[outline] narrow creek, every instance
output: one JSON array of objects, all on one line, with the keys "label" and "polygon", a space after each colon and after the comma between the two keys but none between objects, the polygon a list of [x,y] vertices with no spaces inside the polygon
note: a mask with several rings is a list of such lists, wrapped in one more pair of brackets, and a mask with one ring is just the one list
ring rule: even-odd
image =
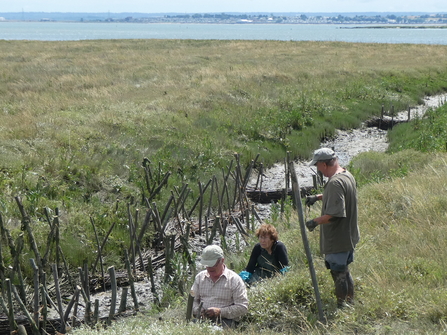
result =
[{"label": "narrow creek", "polygon": [[[370,151],[384,152],[388,149],[387,135],[387,131],[379,129],[378,127],[367,127],[364,123],[361,128],[345,131],[337,130],[337,134],[335,138],[321,143],[321,147],[329,147],[334,149],[339,159],[340,165],[347,166],[353,157],[360,153]],[[284,172],[284,163],[278,163],[263,172],[264,176],[262,182],[262,188],[267,190],[281,189],[285,187]],[[410,118],[422,117],[429,108],[435,108],[440,106],[447,101],[447,93],[445,94],[428,97],[424,99],[425,103],[412,108]],[[311,169],[308,165],[309,161],[297,161],[295,164],[297,175],[299,180],[300,186],[312,186],[312,177],[314,169]],[[402,111],[393,120],[408,120],[408,111]],[[255,187],[257,179],[257,175],[253,175],[249,185]]]},{"label": "narrow creek", "polygon": [[[377,127],[368,127],[365,123],[359,128],[346,131],[337,130],[337,134],[335,138],[321,143],[321,147],[328,147],[333,148],[337,155],[341,166],[347,166],[352,159],[354,157],[360,153],[369,151],[384,152],[388,149],[387,130],[382,130]],[[280,190],[285,188],[285,168],[283,163],[278,163],[263,172],[262,185],[261,190]],[[410,116],[410,120],[418,117],[422,117],[429,108],[436,108],[446,103],[447,97],[447,93],[426,97],[423,105],[419,105],[411,108]],[[307,166],[310,161],[296,161],[294,164],[300,187],[309,187],[313,185],[313,176],[316,172],[315,168]],[[265,219],[270,216],[271,204],[257,204],[256,207],[261,217]],[[401,111],[394,118],[395,121],[404,121],[408,120],[408,111]],[[254,173],[249,183],[249,187],[255,188],[258,176]]]}]

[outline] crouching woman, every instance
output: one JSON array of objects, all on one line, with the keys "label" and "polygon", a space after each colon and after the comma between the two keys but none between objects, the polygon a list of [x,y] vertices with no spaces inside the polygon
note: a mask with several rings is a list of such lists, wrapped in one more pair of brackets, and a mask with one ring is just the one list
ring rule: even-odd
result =
[{"label": "crouching woman", "polygon": [[276,274],[285,272],[288,270],[289,266],[288,256],[286,246],[282,242],[278,240],[278,233],[275,227],[270,224],[262,224],[256,231],[256,235],[259,241],[253,248],[248,264],[244,271],[239,274],[248,284],[252,284],[257,281],[268,278],[270,278]]}]

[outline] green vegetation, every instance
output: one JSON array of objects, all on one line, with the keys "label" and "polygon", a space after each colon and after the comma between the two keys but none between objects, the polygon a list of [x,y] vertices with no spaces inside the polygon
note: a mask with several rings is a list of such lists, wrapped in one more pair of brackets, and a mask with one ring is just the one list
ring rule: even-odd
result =
[{"label": "green vegetation", "polygon": [[[350,268],[356,284],[356,305],[352,308],[336,310],[332,280],[318,251],[318,233],[308,233],[316,268],[320,291],[327,320],[326,324],[319,324],[310,277],[294,210],[287,204],[284,218],[273,221],[280,233],[280,238],[288,247],[292,268],[288,274],[267,281],[249,289],[250,309],[239,330],[228,333],[240,334],[297,334],[441,334],[447,331],[446,277],[445,266],[447,259],[444,243],[447,236],[447,229],[444,223],[447,208],[445,175],[447,171],[447,154],[435,150],[427,153],[411,149],[407,149],[394,153],[362,153],[355,158],[350,167],[358,179],[370,180],[359,187],[359,217],[362,237],[356,253],[356,259]],[[168,309],[142,318],[133,318],[121,321],[100,333],[105,335],[119,333],[126,334],[138,329],[144,329],[144,334],[208,334],[214,331],[208,324],[182,323],[185,313],[185,298],[176,297]],[[227,262],[233,264],[237,272],[245,266],[250,250],[248,249],[238,254],[227,255]],[[90,335],[99,332],[83,328],[73,333]],[[440,126],[444,121],[441,113],[441,118],[431,117],[431,124]],[[425,130],[415,130],[414,138],[423,138]],[[410,124],[396,126],[390,134],[397,133]],[[317,207],[305,214],[311,218],[320,211]],[[394,136],[391,145],[400,145]]]},{"label": "green vegetation", "polygon": [[[168,184],[155,201],[163,203],[175,184],[189,183],[195,195],[194,185],[220,173],[236,152],[240,153],[244,166],[260,152],[260,160],[267,166],[284,158],[288,149],[294,158],[306,158],[322,139],[333,135],[336,128],[349,129],[371,116],[379,114],[382,105],[400,110],[419,103],[424,96],[447,91],[447,46],[433,46],[328,43],[324,42],[127,40],[63,42],[0,41],[0,212],[15,237],[20,233],[20,214],[14,201],[14,196],[20,196],[35,225],[36,238],[44,245],[48,229],[43,208],[60,209],[61,242],[70,265],[77,268],[86,259],[92,263],[96,257],[94,237],[90,222],[93,218],[102,237],[114,221],[116,227],[104,252],[106,266],[121,264],[121,250],[128,245],[127,203],[134,209],[143,207],[144,177],[142,162],[145,156],[160,176],[169,171],[173,172]],[[332,282],[318,255],[317,233],[309,234],[329,323],[324,327],[316,322],[315,304],[296,218],[289,203],[284,219],[275,221],[288,248],[293,266],[288,275],[250,289],[251,311],[242,324],[245,333],[295,333],[300,330],[313,334],[332,333],[353,333],[434,334],[446,331],[445,268],[447,256],[442,245],[446,235],[444,222],[447,203],[445,199],[445,112],[444,108],[429,113],[429,118],[396,127],[390,134],[390,154],[366,153],[358,156],[350,166],[359,182],[360,216],[362,238],[352,270],[358,289],[358,302],[353,310],[336,311],[332,294]],[[153,315],[117,324],[105,332],[125,334],[139,331],[156,334],[210,334],[210,328],[203,325],[184,325],[185,296],[166,292],[171,307],[165,310],[154,309]],[[249,250],[227,257],[238,271],[244,266]],[[79,333],[88,334],[97,331],[83,329]],[[157,321],[160,313],[164,321]]]},{"label": "green vegetation", "polygon": [[[447,330],[446,321],[447,306],[445,302],[446,290],[445,265],[447,261],[447,253],[443,247],[447,232],[444,222],[446,209],[444,176],[447,171],[446,154],[419,154],[431,158],[430,164],[418,166],[404,178],[397,177],[363,186],[359,189],[360,205],[360,217],[362,238],[356,253],[356,259],[351,268],[357,288],[356,306],[352,309],[336,310],[333,294],[333,282],[318,253],[318,233],[308,234],[311,245],[325,311],[328,321],[326,325],[317,323],[317,315],[311,282],[303,250],[296,216],[291,218],[294,223],[291,227],[281,221],[274,222],[279,227],[281,240],[287,245],[293,266],[291,272],[249,289],[250,313],[245,317],[240,330],[233,333],[254,334],[294,334],[299,333],[314,334],[441,334]],[[155,334],[186,333],[207,334],[211,332],[208,325],[186,324],[181,322],[185,314],[185,299],[173,299],[169,309],[151,316],[121,321],[106,330],[102,330],[100,334],[130,333],[135,329],[145,329],[144,334]],[[239,265],[235,268],[239,271],[248,258],[249,250],[238,255],[227,255],[228,261]],[[402,160],[409,162],[416,152],[410,150],[400,153]],[[97,334],[96,330],[81,329],[74,334]],[[376,158],[388,160],[388,153]],[[319,209],[315,208],[309,215],[316,215]]]}]

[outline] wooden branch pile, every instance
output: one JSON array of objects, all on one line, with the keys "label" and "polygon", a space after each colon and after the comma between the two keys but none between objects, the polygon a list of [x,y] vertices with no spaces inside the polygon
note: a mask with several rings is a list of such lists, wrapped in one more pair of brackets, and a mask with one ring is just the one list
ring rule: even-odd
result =
[{"label": "wooden branch pile", "polygon": [[[166,204],[160,208],[155,201],[168,184],[170,172],[162,173],[160,168],[154,172],[148,159],[143,160],[143,169],[146,183],[142,201],[145,211],[144,215],[140,215],[140,210],[127,205],[129,245],[124,252],[125,265],[117,272],[113,266],[105,269],[103,250],[115,227],[115,222],[111,223],[109,229],[102,238],[98,235],[95,220],[91,218],[97,249],[97,257],[93,264],[84,263],[75,274],[70,270],[60,244],[59,232],[60,220],[58,207],[53,213],[47,208],[44,212],[49,232],[44,246],[39,247],[32,231],[33,221],[27,213],[20,197],[14,198],[21,213],[21,233],[14,239],[4,223],[0,212],[0,273],[1,285],[0,308],[3,312],[0,322],[0,335],[16,332],[20,334],[65,334],[68,329],[84,324],[94,325],[102,320],[108,324],[119,314],[128,312],[126,299],[129,288],[133,302],[132,314],[138,311],[138,299],[133,283],[146,277],[150,279],[155,302],[158,302],[154,271],[165,267],[165,283],[176,274],[175,257],[180,254],[191,267],[195,266],[190,250],[191,237],[201,234],[209,245],[220,235],[220,243],[225,249],[227,228],[233,224],[244,241],[250,230],[254,230],[255,220],[261,221],[246,194],[246,187],[259,155],[244,171],[241,167],[239,155],[235,153],[235,158],[218,179],[215,175],[206,183],[198,182],[198,196],[194,199],[187,183],[173,189]],[[93,300],[92,292],[111,290],[112,300],[108,316],[99,316],[99,300]],[[32,282],[23,280],[21,256],[26,249],[33,255],[29,260],[33,273]],[[58,318],[48,319],[49,309],[57,312]],[[118,289],[123,286],[121,299],[117,311]],[[12,266],[5,266],[4,261],[12,258]],[[77,316],[81,307],[84,311],[83,316]],[[7,251],[11,256],[5,258]],[[150,248],[146,247],[149,239]]]}]

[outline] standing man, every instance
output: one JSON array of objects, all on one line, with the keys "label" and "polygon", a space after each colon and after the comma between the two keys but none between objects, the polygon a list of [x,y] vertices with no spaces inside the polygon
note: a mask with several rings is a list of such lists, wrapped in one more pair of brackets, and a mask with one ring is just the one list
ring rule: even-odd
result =
[{"label": "standing man", "polygon": [[207,269],[202,271],[196,276],[191,293],[194,297],[193,310],[194,316],[198,318],[206,318],[224,327],[232,328],[236,327],[241,316],[245,315],[248,310],[248,301],[245,283],[238,274],[227,268],[224,262],[224,254],[222,249],[216,245],[209,245],[202,251],[201,262]]},{"label": "standing man", "polygon": [[305,222],[308,230],[312,231],[320,225],[320,252],[325,255],[325,265],[330,270],[335,286],[335,291],[338,308],[354,303],[354,283],[347,265],[354,261],[354,250],[359,239],[356,181],[352,175],[344,168],[340,166],[334,151],[328,148],[322,148],[315,151],[310,165],[316,167],[328,180],[324,187],[323,194],[306,197],[306,205],[313,205],[317,200],[322,200],[321,216]]}]

